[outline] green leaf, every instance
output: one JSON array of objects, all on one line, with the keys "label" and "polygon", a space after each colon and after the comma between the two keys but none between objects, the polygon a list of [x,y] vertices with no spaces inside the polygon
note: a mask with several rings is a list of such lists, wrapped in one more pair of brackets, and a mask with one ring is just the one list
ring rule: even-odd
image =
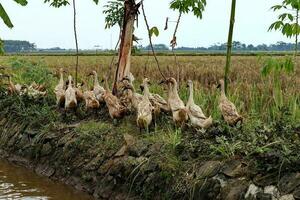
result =
[{"label": "green leaf", "polygon": [[68,0],[44,0],[44,3],[50,3],[50,7],[51,6],[58,8],[62,6],[64,6],[69,5],[69,4]]},{"label": "green leaf", "polygon": [[192,12],[196,17],[201,19],[206,5],[206,0],[172,0],[170,4],[170,8],[174,10],[178,10],[179,12],[186,13]]},{"label": "green leaf", "polygon": [[26,6],[28,2],[26,1],[28,0],[14,0],[15,2],[23,6]]},{"label": "green leaf", "polygon": [[159,36],[159,31],[157,27],[152,27],[149,31],[150,36],[151,36],[152,38],[153,34],[157,37]]},{"label": "green leaf", "polygon": [[99,2],[99,0],[92,0],[96,3],[94,4],[98,4]]},{"label": "green leaf", "polygon": [[106,15],[105,20],[105,28],[107,29],[117,25],[120,27],[122,27],[124,14],[124,1],[122,0],[117,0],[113,1],[108,1],[108,4],[104,5],[105,10],[102,12]]},{"label": "green leaf", "polygon": [[12,28],[13,28],[13,25],[8,15],[3,7],[1,3],[0,4],[0,16],[3,21],[6,25],[7,27]]},{"label": "green leaf", "polygon": [[276,6],[272,6],[271,9],[274,11],[279,10],[284,6],[280,5],[274,5]]},{"label": "green leaf", "polygon": [[288,14],[288,17],[291,22],[292,20],[293,22],[294,18],[292,14]]}]

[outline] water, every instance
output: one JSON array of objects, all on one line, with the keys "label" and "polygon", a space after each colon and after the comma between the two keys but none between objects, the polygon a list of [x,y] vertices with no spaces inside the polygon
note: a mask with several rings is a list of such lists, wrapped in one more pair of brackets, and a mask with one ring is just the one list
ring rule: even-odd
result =
[{"label": "water", "polygon": [[52,181],[44,177],[39,176],[27,169],[11,164],[4,160],[0,160],[0,200],[63,200],[93,200],[90,196],[74,190],[68,186],[63,184]]}]

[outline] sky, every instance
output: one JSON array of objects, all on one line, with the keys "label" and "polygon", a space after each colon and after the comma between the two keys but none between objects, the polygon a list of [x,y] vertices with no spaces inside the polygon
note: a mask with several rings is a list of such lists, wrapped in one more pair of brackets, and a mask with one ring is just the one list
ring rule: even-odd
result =
[{"label": "sky", "polygon": [[[36,44],[38,48],[49,48],[53,47],[70,48],[75,48],[75,43],[73,33],[73,11],[71,6],[60,8],[54,8],[49,6],[49,4],[43,4],[44,0],[29,0],[27,7],[22,7],[12,1],[0,0],[10,17],[14,25],[14,29],[9,29],[0,21],[0,37],[3,39],[26,40]],[[183,15],[178,31],[177,38],[177,42],[178,46],[198,47],[201,46],[207,47],[214,44],[226,42],[228,34],[231,0],[207,0],[207,6],[201,20],[190,14]],[[280,0],[237,0],[236,15],[236,21],[234,33],[234,40],[249,44],[271,44],[279,41],[292,42],[292,40],[284,37],[278,32],[268,32],[268,28],[271,23],[275,21],[279,13],[274,13],[269,9],[272,5],[280,3]],[[101,48],[113,49],[118,38],[118,28],[105,29],[104,21],[103,6],[109,0],[100,0],[100,5],[95,5],[92,0],[77,0],[77,21],[79,49],[94,49],[97,44]],[[163,31],[166,17],[169,17],[171,21],[177,20],[178,12],[169,9],[169,4],[171,0],[144,0],[146,13],[150,26],[157,26],[160,31],[160,36],[152,38],[155,44],[161,43],[168,44],[171,39],[175,27],[175,23],[170,23],[167,31]],[[136,30],[135,35],[142,39],[139,43],[145,46],[149,44],[146,27],[142,16],[140,16],[138,28]]]}]

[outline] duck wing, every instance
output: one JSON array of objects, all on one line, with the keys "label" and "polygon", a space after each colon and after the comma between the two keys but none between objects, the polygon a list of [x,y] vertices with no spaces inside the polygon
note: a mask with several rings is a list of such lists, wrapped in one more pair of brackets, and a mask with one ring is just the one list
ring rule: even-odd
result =
[{"label": "duck wing", "polygon": [[235,117],[240,115],[238,113],[236,107],[233,103],[228,100],[229,101],[222,102],[221,104],[221,108],[223,115],[230,117]]},{"label": "duck wing", "polygon": [[190,113],[195,117],[203,119],[206,119],[207,118],[204,114],[201,108],[197,105],[194,104],[190,106],[189,109]]}]

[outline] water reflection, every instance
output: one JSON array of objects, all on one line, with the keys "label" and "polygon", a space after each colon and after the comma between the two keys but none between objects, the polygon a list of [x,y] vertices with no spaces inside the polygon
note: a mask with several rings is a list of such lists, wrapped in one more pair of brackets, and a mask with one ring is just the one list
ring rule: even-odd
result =
[{"label": "water reflection", "polygon": [[22,167],[16,166],[11,164],[4,160],[0,160],[0,200],[63,200],[93,200],[90,196],[74,190],[68,186],[60,183],[54,182],[44,177],[39,176],[32,172]]}]

